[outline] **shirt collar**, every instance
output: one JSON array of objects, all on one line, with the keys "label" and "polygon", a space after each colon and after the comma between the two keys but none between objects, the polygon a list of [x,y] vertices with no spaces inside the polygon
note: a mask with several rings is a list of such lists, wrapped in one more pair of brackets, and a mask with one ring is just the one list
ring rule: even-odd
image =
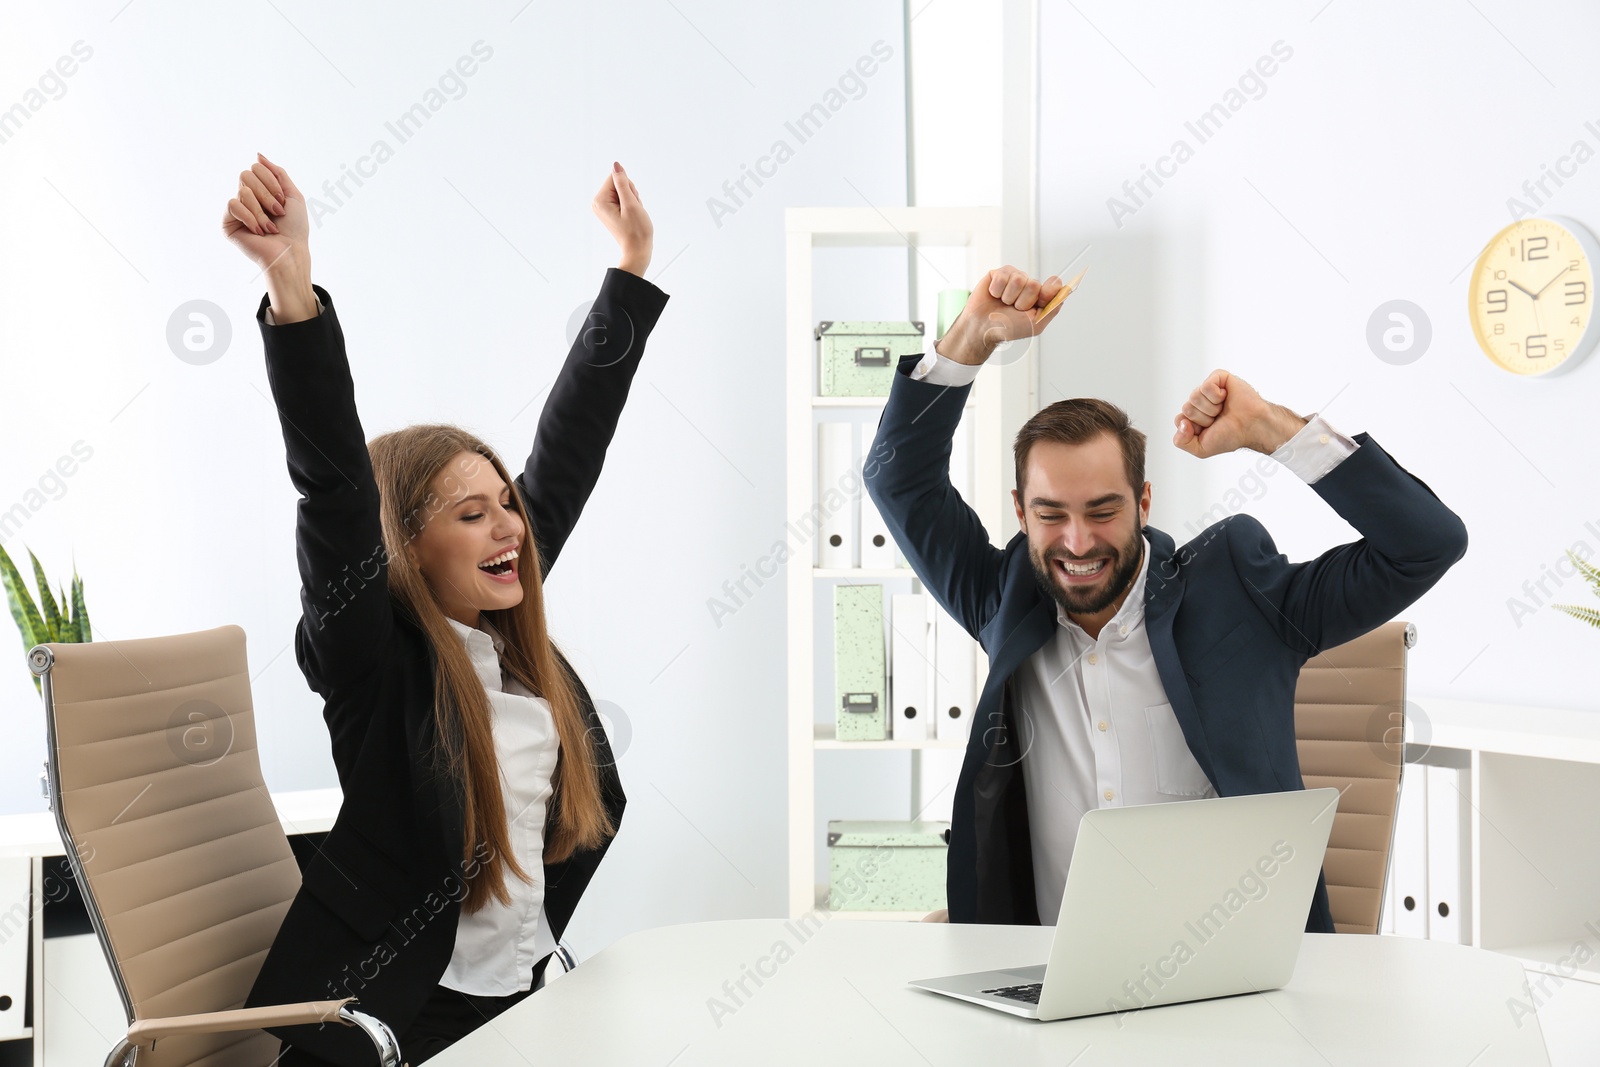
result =
[{"label": "shirt collar", "polygon": [[470,627],[446,615],[448,622],[468,645],[487,642],[498,655],[503,651],[504,639],[488,620],[480,615],[480,627]]},{"label": "shirt collar", "polygon": [[[1102,633],[1120,634],[1120,626],[1124,625],[1131,629],[1137,619],[1143,616],[1146,580],[1151,554],[1151,546],[1148,536],[1141,530],[1143,545],[1142,558],[1134,580],[1127,595],[1116,613],[1107,623]],[[1058,625],[1068,626],[1075,632],[1087,634],[1066,612],[1064,608],[1056,602]]]},{"label": "shirt collar", "polygon": [[470,627],[447,616],[447,620],[463,641],[476,672],[487,690],[502,691],[502,669],[500,657],[504,647],[504,640],[487,619],[480,616],[480,628]]}]

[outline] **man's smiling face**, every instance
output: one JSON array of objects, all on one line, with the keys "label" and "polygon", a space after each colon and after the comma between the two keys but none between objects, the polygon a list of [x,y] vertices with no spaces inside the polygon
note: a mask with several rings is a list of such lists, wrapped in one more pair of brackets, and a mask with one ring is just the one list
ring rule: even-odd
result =
[{"label": "man's smiling face", "polygon": [[1036,441],[1029,449],[1023,490],[1013,493],[1019,523],[1028,537],[1030,559],[1039,584],[1072,616],[1113,615],[1138,573],[1143,551],[1142,529],[1149,512],[1150,488],[1148,481],[1136,492],[1130,484],[1117,438],[1104,432],[1076,445],[1047,440]]}]

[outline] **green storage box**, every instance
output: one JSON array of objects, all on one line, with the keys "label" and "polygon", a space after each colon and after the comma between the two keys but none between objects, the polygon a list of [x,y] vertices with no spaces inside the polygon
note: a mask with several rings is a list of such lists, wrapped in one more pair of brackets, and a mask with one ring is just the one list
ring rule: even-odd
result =
[{"label": "green storage box", "polygon": [[896,364],[901,356],[920,353],[924,350],[924,326],[923,322],[865,321],[845,322],[821,321],[815,329],[820,371],[819,395],[841,397],[888,396]]},{"label": "green storage box", "polygon": [[945,908],[949,822],[927,821],[829,821],[828,830],[830,880],[828,900],[829,910],[927,912]]},{"label": "green storage box", "polygon": [[883,586],[876,584],[839,584],[834,587],[834,625],[835,737],[841,741],[879,741],[888,739],[888,717]]}]

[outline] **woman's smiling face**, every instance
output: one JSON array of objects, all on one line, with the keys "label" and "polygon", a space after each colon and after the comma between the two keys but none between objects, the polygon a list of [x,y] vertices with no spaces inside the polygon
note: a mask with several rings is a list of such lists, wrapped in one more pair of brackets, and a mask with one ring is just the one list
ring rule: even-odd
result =
[{"label": "woman's smiling face", "polygon": [[514,502],[515,487],[506,484],[487,457],[464,450],[451,459],[430,483],[427,520],[412,544],[413,558],[446,615],[465,625],[477,627],[480,611],[505,609],[519,604],[524,595],[517,568],[526,530]]}]

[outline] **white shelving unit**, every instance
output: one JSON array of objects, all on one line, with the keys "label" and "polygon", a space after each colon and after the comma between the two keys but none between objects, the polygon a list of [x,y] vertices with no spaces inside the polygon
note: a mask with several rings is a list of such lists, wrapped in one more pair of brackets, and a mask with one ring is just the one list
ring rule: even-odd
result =
[{"label": "white shelving unit", "polygon": [[[815,502],[814,455],[819,412],[882,409],[884,398],[818,397],[817,349],[812,330],[827,310],[813,307],[813,250],[826,247],[869,247],[964,248],[965,274],[956,285],[969,288],[986,270],[1001,264],[1001,213],[998,207],[860,208],[789,208],[786,216],[787,246],[786,511],[791,516],[807,514]],[[814,604],[817,583],[909,581],[914,592],[922,590],[909,569],[819,568],[810,544],[787,562],[788,781],[789,915],[795,918],[827,905],[826,873],[816,870],[816,850],[825,830],[817,808],[816,761],[819,751],[908,751],[913,762],[908,811],[921,810],[921,751],[938,749],[961,751],[964,741],[908,741],[842,742],[835,738],[833,723],[816,721],[815,667],[818,626]],[[968,416],[973,422],[972,474],[976,509],[991,537],[1002,545],[1014,521],[1009,494],[1012,480],[1011,437],[1034,408],[1035,370],[1032,350],[984,368],[968,400]],[[923,913],[837,911],[835,917],[916,921]],[[981,690],[986,667],[981,652],[977,657],[977,684]],[[926,343],[933,344],[934,323],[929,315]]]},{"label": "white shelving unit", "polygon": [[1468,769],[1466,808],[1459,844],[1470,883],[1470,918],[1460,940],[1473,946],[1511,956],[1524,966],[1530,985],[1517,1010],[1535,1008],[1554,1063],[1591,1063],[1600,1037],[1600,852],[1594,845],[1600,838],[1600,710],[1575,710],[1418,697],[1419,716],[1407,724],[1407,775],[1424,769],[1419,761]]},{"label": "white shelving unit", "polygon": [[1439,760],[1447,751],[1460,754],[1456,762],[1470,768],[1468,834],[1463,844],[1471,877],[1471,944],[1519,958],[1529,970],[1557,973],[1556,964],[1580,942],[1589,948],[1583,959],[1571,959],[1565,977],[1600,987],[1600,853],[1593,844],[1600,839],[1600,712],[1428,699],[1426,737],[1408,741],[1408,758]]}]

